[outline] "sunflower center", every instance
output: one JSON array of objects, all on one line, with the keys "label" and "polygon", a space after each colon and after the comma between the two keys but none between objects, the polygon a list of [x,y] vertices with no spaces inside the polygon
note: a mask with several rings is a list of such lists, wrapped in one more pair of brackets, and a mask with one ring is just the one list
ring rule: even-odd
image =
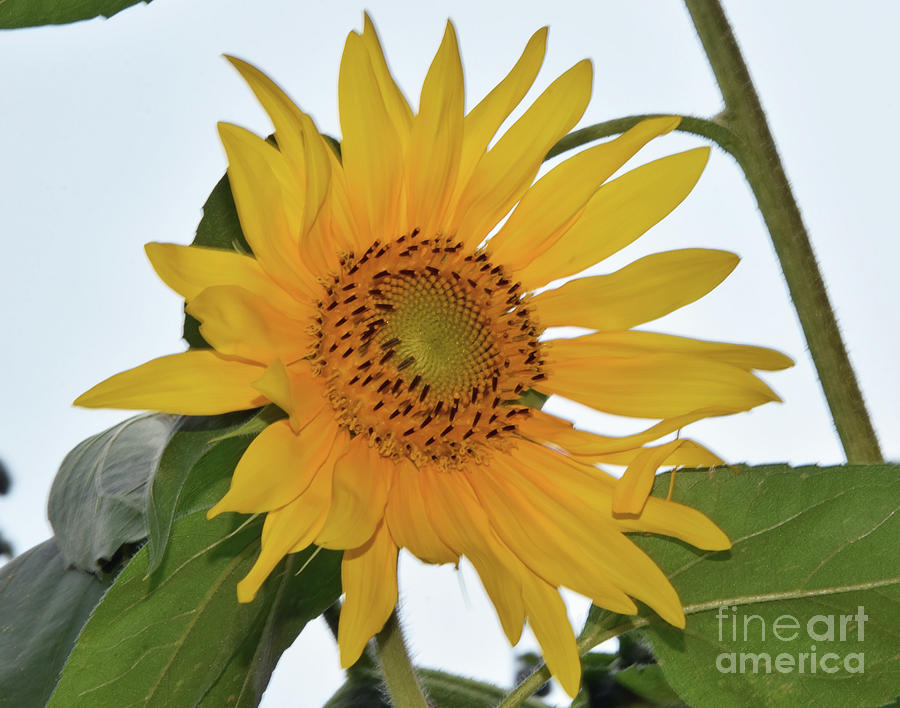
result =
[{"label": "sunflower center", "polygon": [[394,277],[383,286],[384,300],[393,307],[379,337],[379,346],[389,343],[400,363],[408,361],[410,371],[421,378],[437,396],[447,398],[460,395],[485,379],[488,373],[493,339],[488,327],[479,317],[477,306],[458,286],[444,280],[439,276],[426,272],[419,275]]},{"label": "sunflower center", "polygon": [[537,329],[520,294],[521,284],[509,281],[502,267],[491,264],[485,252],[464,253],[461,244],[442,238],[423,238],[416,232],[391,242],[373,244],[361,257],[348,256],[319,304],[316,333],[319,342],[313,368],[327,379],[329,396],[339,423],[357,434],[367,434],[383,455],[409,458],[418,465],[458,466],[467,459],[486,460],[489,449],[506,449],[520,419],[530,411],[516,401],[522,393],[544,377]]}]

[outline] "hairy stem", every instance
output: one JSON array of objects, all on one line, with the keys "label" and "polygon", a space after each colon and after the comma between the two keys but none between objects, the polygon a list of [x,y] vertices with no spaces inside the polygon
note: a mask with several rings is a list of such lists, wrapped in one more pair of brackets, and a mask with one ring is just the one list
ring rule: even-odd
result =
[{"label": "hairy stem", "polygon": [[427,703],[414,668],[407,652],[396,610],[391,615],[384,627],[376,636],[375,641],[378,660],[393,705],[399,708],[427,708]]},{"label": "hairy stem", "polygon": [[[595,625],[587,630],[578,638],[577,645],[579,656],[583,655],[603,642],[633,629],[644,626],[648,623],[647,619],[642,617],[633,617],[618,625],[605,630],[602,625]],[[531,696],[547,681],[552,677],[546,664],[541,664],[538,668],[511,691],[498,706],[498,708],[515,708],[521,705]]]},{"label": "hairy stem", "polygon": [[[634,115],[614,119],[595,124],[572,132],[560,139],[548,153],[545,159],[550,159],[564,152],[589,142],[621,134],[643,120],[678,114],[656,113]],[[681,116],[681,121],[676,130],[697,135],[712,140],[731,153],[737,150],[737,138],[729,127],[716,118],[711,119],[691,116]]]},{"label": "hairy stem", "polygon": [[876,463],[884,460],[838,327],[801,215],[780,159],[762,107],[737,43],[719,0],[684,0],[711,65],[725,102],[725,109],[722,120],[739,139],[737,152],[732,152],[741,166],[758,202],[778,257],[847,459],[850,463]]},{"label": "hairy stem", "polygon": [[[838,327],[808,235],[778,154],[763,111],[733,34],[718,0],[685,0],[723,95],[726,108],[720,115],[710,118],[683,116],[677,130],[701,136],[713,141],[734,157],[743,171],[756,198],[774,245],[848,463],[883,463],[881,451]],[[669,114],[660,113],[628,116],[592,125],[566,135],[548,152],[547,159],[586,143],[622,133],[642,120]]]}]

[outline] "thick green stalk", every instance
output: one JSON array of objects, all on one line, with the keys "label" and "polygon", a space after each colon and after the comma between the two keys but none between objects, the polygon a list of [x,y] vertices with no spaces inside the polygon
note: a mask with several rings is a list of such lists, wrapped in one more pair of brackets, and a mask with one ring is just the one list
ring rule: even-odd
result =
[{"label": "thick green stalk", "polygon": [[808,235],[781,162],[761,104],[722,6],[718,0],[684,0],[711,65],[725,102],[722,120],[739,139],[739,149],[732,153],[739,162],[754,193],[770,234],[838,432],[848,461],[852,463],[882,463],[883,458],[819,271]]},{"label": "thick green stalk", "polygon": [[400,625],[395,610],[391,615],[384,627],[376,636],[376,653],[392,703],[397,708],[427,708],[428,704],[425,698],[416,673],[406,649]]}]

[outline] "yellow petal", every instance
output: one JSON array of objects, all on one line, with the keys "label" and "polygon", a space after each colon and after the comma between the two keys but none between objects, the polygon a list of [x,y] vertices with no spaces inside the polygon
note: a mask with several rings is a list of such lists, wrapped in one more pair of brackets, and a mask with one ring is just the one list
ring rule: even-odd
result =
[{"label": "yellow petal", "polygon": [[459,175],[454,203],[486,150],[490,141],[515,107],[519,104],[533,83],[542,64],[545,53],[548,28],[544,27],[537,31],[529,40],[520,58],[505,78],[494,88],[466,115],[464,123],[464,138],[460,162]]},{"label": "yellow petal", "polygon": [[524,194],[533,180],[548,150],[575,125],[582,115],[590,98],[592,74],[590,63],[586,60],[577,64],[551,84],[525,113],[480,160],[459,200],[450,230],[455,230],[460,241],[471,247],[476,246]]},{"label": "yellow petal", "polygon": [[394,475],[385,510],[385,520],[392,536],[399,547],[405,548],[422,560],[434,564],[453,563],[458,562],[458,554],[454,553],[438,536],[427,515],[421,490],[419,484],[419,472],[408,460],[404,459],[394,465]]},{"label": "yellow petal", "polygon": [[253,386],[289,415],[289,423],[295,432],[299,431],[320,414],[331,409],[325,397],[326,391],[322,377],[316,376],[311,373],[307,362],[302,361],[288,368],[278,359],[268,367],[260,378],[253,382]]},{"label": "yellow petal", "polygon": [[413,119],[413,115],[409,105],[393,78],[387,63],[375,28],[368,14],[364,12],[364,27],[361,37],[368,54],[388,114],[400,140],[404,145],[408,142]]},{"label": "yellow petal", "polygon": [[651,492],[656,472],[659,467],[667,463],[678,464],[672,459],[680,451],[686,453],[681,464],[712,466],[722,464],[722,460],[704,448],[689,440],[680,439],[654,447],[641,450],[617,484],[613,495],[612,510],[614,514],[640,514]]},{"label": "yellow petal", "polygon": [[565,350],[554,348],[552,354],[551,372],[542,390],[558,394],[607,413],[642,418],[666,418],[679,416],[706,407],[739,410],[747,410],[767,402],[781,400],[761,380],[736,366],[706,359],[676,354],[645,354],[629,358],[573,359],[565,357]]},{"label": "yellow petal", "polygon": [[346,668],[356,663],[368,642],[384,625],[397,603],[397,559],[398,549],[383,522],[365,545],[345,552],[341,568],[342,583],[345,599],[341,609],[338,632],[338,640],[342,668]]},{"label": "yellow petal", "polygon": [[367,236],[361,235],[351,208],[346,179],[342,165],[334,151],[329,148],[328,156],[331,167],[330,187],[325,206],[320,210],[319,219],[314,223],[312,231],[318,234],[318,238],[324,242],[328,237],[341,251],[359,253],[363,252],[372,243],[365,240]]},{"label": "yellow petal", "polygon": [[738,263],[738,256],[725,251],[706,249],[684,249],[654,254],[643,258],[611,274],[577,279],[558,288],[538,294],[533,301],[540,324],[545,327],[570,325],[599,330],[626,330],[636,325],[661,317],[702,297],[722,282]]},{"label": "yellow petal", "polygon": [[389,239],[397,237],[398,211],[402,178],[402,147],[395,128],[387,110],[366,48],[358,34],[350,33],[345,44],[339,75],[339,104],[342,135],[342,162],[352,208],[358,228],[363,230],[359,237],[370,243],[377,239]]},{"label": "yellow petal", "polygon": [[[309,546],[321,531],[327,519],[333,504],[333,472],[337,461],[346,453],[351,439],[349,433],[344,429],[339,429],[335,438],[329,454],[319,471],[305,492],[300,497],[306,508],[321,511],[321,516],[316,516],[316,522],[304,536],[297,540],[289,552],[294,553],[304,550]],[[265,528],[262,535],[265,540]]]},{"label": "yellow petal", "polygon": [[532,411],[528,419],[520,419],[518,425],[520,435],[536,442],[547,444],[565,450],[568,454],[583,457],[597,457],[614,453],[633,450],[664,436],[679,430],[686,425],[704,418],[730,414],[738,411],[731,409],[719,409],[710,408],[692,411],[684,415],[666,419],[647,429],[631,435],[617,437],[600,435],[587,431],[575,429],[572,424],[537,410]]},{"label": "yellow petal", "polygon": [[[639,517],[619,516],[615,521],[623,530],[650,533],[655,533],[674,537],[703,550],[718,551],[731,549],[731,542],[722,530],[706,516],[695,509],[650,495]],[[603,513],[609,513],[609,509],[604,509]]]},{"label": "yellow petal", "polygon": [[332,494],[332,507],[324,527],[316,538],[316,544],[326,548],[343,549],[359,547],[369,539],[384,516],[384,509],[390,486],[394,463],[370,446],[367,436],[357,435],[351,442],[345,455],[338,459],[334,467]]},{"label": "yellow petal", "polygon": [[328,150],[310,117],[302,112],[276,84],[257,68],[237,58],[226,56],[247,83],[270,117],[275,128],[275,138],[281,153],[293,172],[302,199],[303,213],[300,233],[305,234],[318,215],[326,196],[329,187],[330,169]]},{"label": "yellow petal", "polygon": [[561,236],[590,198],[605,181],[642,147],[653,138],[672,131],[681,120],[677,117],[664,117],[643,121],[616,139],[580,152],[555,167],[530,188],[508,220],[490,242],[490,248],[494,259],[513,270],[520,270],[537,258]]},{"label": "yellow petal", "polygon": [[209,350],[193,350],[187,352],[157,358],[137,367],[115,375],[95,386],[74,401],[74,405],[90,408],[113,408],[156,411],[184,415],[213,415],[265,406],[266,400],[251,384],[263,371],[262,367],[246,362],[227,359]]},{"label": "yellow petal", "polygon": [[[710,467],[725,464],[721,458],[700,444],[687,438],[679,438],[680,445],[674,446],[665,459],[657,468],[663,464],[667,466]],[[656,448],[633,448],[633,449],[595,455],[577,456],[580,462],[588,464],[600,463],[630,466],[636,463],[641,455],[647,450],[652,450]]]},{"label": "yellow petal", "polygon": [[276,359],[292,362],[306,356],[313,340],[306,330],[310,320],[297,320],[285,315],[262,297],[240,287],[223,285],[207,288],[189,302],[185,311],[201,322],[200,333],[208,343],[220,353],[239,357],[262,363],[268,363]]},{"label": "yellow petal", "polygon": [[236,285],[263,297],[274,306],[293,317],[309,310],[309,304],[299,302],[272,281],[254,257],[227,250],[162,243],[149,243],[144,247],[147,255],[159,277],[172,289],[187,300],[194,298],[205,288],[222,285]]},{"label": "yellow petal", "polygon": [[[621,590],[612,583],[600,564],[591,556],[586,554],[579,539],[570,537],[542,509],[535,506],[517,486],[514,468],[503,466],[495,471],[480,467],[472,471],[468,478],[493,526],[502,540],[531,571],[555,586],[565,586],[591,599],[595,604],[623,614],[636,614],[636,606]],[[620,533],[613,525],[607,523],[606,534]],[[602,530],[596,525],[591,532],[600,535]]]},{"label": "yellow petal", "polygon": [[[587,465],[561,464],[557,462],[552,468],[553,476],[544,483],[543,488],[545,492],[573,513],[585,524],[593,524],[598,518],[611,519],[616,527],[626,531],[664,534],[675,537],[699,548],[707,550],[723,550],[730,547],[730,542],[723,532],[707,517],[695,509],[657,497],[649,497],[641,515],[637,517],[613,516],[611,505],[613,491],[618,481],[599,469]],[[540,478],[531,477],[539,482]]]},{"label": "yellow petal", "polygon": [[694,339],[646,331],[628,331],[624,332],[603,332],[565,340],[553,340],[550,346],[570,358],[630,357],[652,353],[682,354],[706,358],[739,367],[746,370],[780,370],[793,366],[793,361],[788,357],[772,349],[755,346]]},{"label": "yellow petal", "polygon": [[331,469],[324,465],[303,494],[292,502],[267,514],[263,527],[260,553],[254,565],[248,573],[237,585],[238,602],[245,603],[252,601],[263,583],[286,554],[302,550],[309,545],[324,523],[330,505]]},{"label": "yellow petal", "polygon": [[281,287],[301,300],[318,296],[318,283],[300,259],[298,240],[301,218],[297,196],[289,194],[290,177],[282,155],[273,146],[247,130],[230,124],[219,123],[219,133],[229,161],[228,175],[243,232],[260,265]]},{"label": "yellow petal", "polygon": [[448,20],[443,40],[425,78],[422,88],[418,114],[414,117],[408,160],[408,221],[411,226],[420,228],[426,235],[438,232],[443,223],[457,175],[463,131],[464,99],[463,76],[456,36],[453,26]]},{"label": "yellow petal", "polygon": [[637,168],[603,185],[588,202],[579,218],[560,239],[517,274],[529,289],[535,289],[555,279],[577,273],[611,255],[635,240],[669,213],[687,196],[698,180],[708,159],[709,148],[704,147],[665,157]]},{"label": "yellow petal", "polygon": [[478,573],[496,611],[504,631],[511,644],[516,644],[520,637],[524,622],[524,608],[521,591],[521,564],[496,535],[470,486],[465,479],[454,473],[433,472],[421,473],[419,480],[431,522],[444,543],[458,554],[468,557]]},{"label": "yellow petal", "polygon": [[220,501],[209,510],[207,515],[209,519],[223,512],[258,513],[280,508],[291,502],[304,492],[329,455],[338,429],[334,420],[327,416],[320,416],[298,434],[294,432],[286,420],[279,421],[270,425],[257,436],[241,458],[233,474],[230,489]]},{"label": "yellow petal", "polygon": [[[577,539],[587,557],[602,567],[610,580],[624,592],[651,606],[664,619],[675,626],[684,627],[684,614],[676,592],[665,576],[651,559],[620,533],[610,531],[612,516],[609,510],[614,479],[586,465],[582,465],[540,446],[524,444],[512,450],[504,459],[506,465],[517,471],[516,487],[538,508],[543,509],[570,538]],[[580,496],[571,493],[569,479],[584,474],[583,469],[594,473],[591,486],[582,485]],[[606,514],[597,514],[597,508],[606,508]]]},{"label": "yellow petal", "polygon": [[566,611],[565,605],[556,589],[537,576],[526,573],[523,579],[523,598],[530,625],[541,648],[546,663],[550,671],[570,697],[574,698],[579,691],[581,680],[581,665],[574,635]]}]

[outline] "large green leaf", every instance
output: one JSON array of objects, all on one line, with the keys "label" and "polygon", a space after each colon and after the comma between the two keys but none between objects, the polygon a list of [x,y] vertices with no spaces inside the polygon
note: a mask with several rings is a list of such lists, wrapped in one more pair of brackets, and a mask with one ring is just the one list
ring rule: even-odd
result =
[{"label": "large green leaf", "polygon": [[[790,468],[782,465],[740,469],[739,475],[725,468],[707,472],[678,472],[674,500],[702,509],[721,526],[733,541],[731,552],[705,553],[669,539],[647,536],[634,538],[672,579],[685,607],[687,626],[684,631],[671,627],[650,612],[634,620],[594,611],[584,634],[600,637],[600,630],[618,626],[643,626],[670,686],[691,706],[878,706],[895,698],[900,688],[900,568],[896,558],[900,532],[900,467],[888,465]],[[656,494],[665,494],[670,480],[663,474],[655,483]]]},{"label": "large green leaf", "polygon": [[67,563],[95,572],[125,544],[143,540],[147,536],[146,506],[150,480],[177,421],[177,416],[152,414],[136,416],[82,442],[67,454],[53,482],[48,503],[48,514],[59,547]]},{"label": "large green leaf", "polygon": [[[64,24],[89,19],[100,16],[108,18],[127,8],[137,4],[140,0],[0,0],[0,29],[8,29],[49,25]],[[151,0],[142,0],[148,4]]]},{"label": "large green leaf", "polygon": [[252,566],[258,551],[261,519],[226,515],[208,522],[201,510],[180,519],[173,525],[171,543],[158,572],[148,577],[146,548],[136,555],[95,610],[78,639],[49,705],[58,708],[135,705],[174,706],[255,706],[281,653],[308,621],[322,613],[340,595],[339,552],[309,551],[289,556],[265,582],[254,603],[238,604],[234,587]]},{"label": "large green leaf", "polygon": [[[176,431],[161,455],[151,487],[148,512],[149,552],[149,573],[154,573],[162,561],[174,520],[187,513],[208,508],[227,491],[231,473],[252,438],[265,424],[261,412],[248,420],[246,412],[210,417],[181,417]],[[261,420],[261,425],[257,428],[251,423]]]},{"label": "large green leaf", "polygon": [[55,541],[49,540],[24,553],[0,569],[0,688],[0,707],[25,708],[44,706],[83,625],[109,585],[110,580],[84,571],[68,567]]}]

